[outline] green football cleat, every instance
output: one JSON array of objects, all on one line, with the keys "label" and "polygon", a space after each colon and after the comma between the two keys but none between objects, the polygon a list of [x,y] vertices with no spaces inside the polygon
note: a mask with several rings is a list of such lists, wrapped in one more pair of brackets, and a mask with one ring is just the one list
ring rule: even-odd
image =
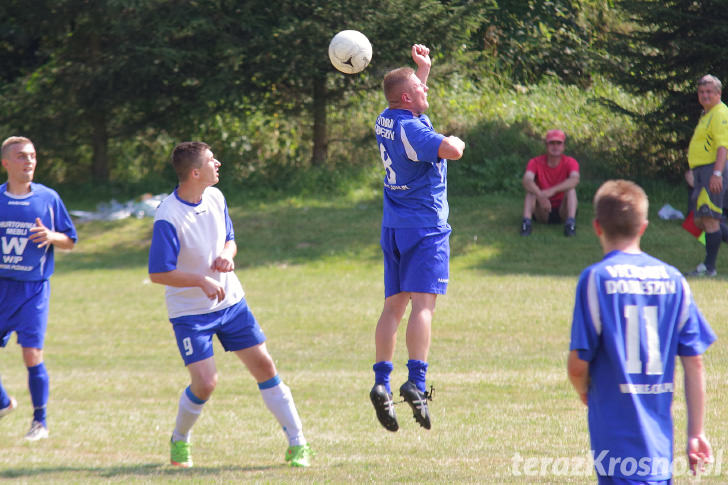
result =
[{"label": "green football cleat", "polygon": [[310,465],[311,457],[315,454],[308,444],[303,444],[305,445],[289,446],[286,452],[285,461],[290,462],[291,467],[309,467]]},{"label": "green football cleat", "polygon": [[191,458],[190,443],[185,441],[174,441],[170,440],[170,461],[171,465],[185,468],[189,468],[193,466],[193,463]]}]

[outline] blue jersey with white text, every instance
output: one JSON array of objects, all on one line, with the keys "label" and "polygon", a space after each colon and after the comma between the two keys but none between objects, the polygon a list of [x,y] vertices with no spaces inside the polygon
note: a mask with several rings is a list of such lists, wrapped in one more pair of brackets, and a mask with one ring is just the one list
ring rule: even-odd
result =
[{"label": "blue jersey with white text", "polygon": [[201,315],[222,310],[239,302],[245,296],[242,287],[234,272],[218,272],[211,269],[213,262],[221,253],[227,241],[234,240],[234,232],[232,222],[229,216],[225,199],[221,191],[214,187],[207,187],[202,195],[202,199],[197,205],[179,198],[176,190],[161,202],[156,211],[148,265],[149,273],[163,273],[177,269],[181,271],[212,278],[219,282],[225,291],[225,298],[219,302],[215,299],[209,299],[199,287],[176,287],[166,286],[165,293],[169,319],[187,315]]},{"label": "blue jersey with white text", "polygon": [[670,465],[673,457],[673,425],[671,411],[676,356],[692,356],[702,354],[716,338],[694,301],[686,280],[676,269],[645,253],[635,254],[612,250],[599,262],[584,270],[578,281],[571,334],[570,350],[577,350],[580,358],[589,362],[588,417],[592,449],[597,473],[636,480],[665,480],[671,477]]},{"label": "blue jersey with white text", "polygon": [[444,135],[435,132],[427,115],[416,116],[408,110],[396,109],[385,109],[377,118],[375,131],[381,158],[385,168],[384,187],[383,226],[393,228],[418,228],[443,226],[447,221],[448,216],[447,187],[447,160],[438,157],[438,151]]},{"label": "blue jersey with white text", "polygon": [[77,233],[69,214],[60,197],[54,190],[37,183],[31,183],[30,192],[20,196],[7,193],[7,182],[0,186],[0,239],[2,254],[0,265],[0,277],[20,281],[40,281],[48,279],[54,271],[54,248],[52,244],[40,248],[28,238],[33,234],[30,229],[37,226],[36,218],[40,219],[44,226],[51,230],[65,234],[76,243]]}]

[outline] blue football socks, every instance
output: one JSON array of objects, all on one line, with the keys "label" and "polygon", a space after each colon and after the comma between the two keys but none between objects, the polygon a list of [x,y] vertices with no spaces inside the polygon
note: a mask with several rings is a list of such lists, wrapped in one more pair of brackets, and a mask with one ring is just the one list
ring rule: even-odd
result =
[{"label": "blue football socks", "polygon": [[390,381],[390,375],[393,369],[393,364],[389,361],[382,361],[374,364],[373,369],[375,373],[375,384],[381,384],[385,386],[387,392],[391,394]]},{"label": "blue football socks", "polygon": [[33,367],[28,367],[28,382],[31,398],[34,408],[34,420],[40,422],[45,426],[46,424],[46,409],[49,393],[49,377],[43,362]]},{"label": "blue football socks", "polygon": [[411,359],[407,361],[407,366],[409,370],[409,375],[408,380],[414,383],[420,391],[424,393],[426,390],[426,374],[428,365],[425,361]]}]

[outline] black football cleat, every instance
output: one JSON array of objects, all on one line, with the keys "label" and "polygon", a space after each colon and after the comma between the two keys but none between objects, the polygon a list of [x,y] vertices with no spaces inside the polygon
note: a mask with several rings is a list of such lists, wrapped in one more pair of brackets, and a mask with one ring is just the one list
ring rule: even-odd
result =
[{"label": "black football cleat", "polygon": [[429,396],[427,392],[420,391],[414,383],[410,381],[406,381],[400,388],[400,396],[409,404],[412,409],[414,417],[418,424],[428,430],[431,428],[431,419],[427,402]]},{"label": "black football cleat", "polygon": [[371,400],[376,412],[377,417],[382,426],[389,431],[396,432],[399,428],[394,408],[394,404],[392,398],[392,394],[388,392],[383,384],[376,384],[372,389],[370,393]]}]

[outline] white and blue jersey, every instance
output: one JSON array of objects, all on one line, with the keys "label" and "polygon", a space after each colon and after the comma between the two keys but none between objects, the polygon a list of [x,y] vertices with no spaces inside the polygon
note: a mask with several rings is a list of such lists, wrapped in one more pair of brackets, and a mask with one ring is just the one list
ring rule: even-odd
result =
[{"label": "white and blue jersey", "polygon": [[444,135],[435,132],[427,115],[416,116],[408,110],[396,109],[385,109],[378,117],[375,126],[375,131],[381,158],[386,172],[384,182],[383,227],[396,228],[418,228],[442,226],[447,223],[448,214],[447,189],[447,160],[438,157],[438,151]]},{"label": "white and blue jersey", "polygon": [[161,273],[176,270],[207,276],[218,281],[225,290],[225,299],[219,302],[215,299],[209,299],[199,287],[184,287],[180,288],[167,286],[165,295],[169,318],[191,315],[199,315],[215,312],[231,306],[243,299],[244,294],[241,284],[234,272],[218,272],[211,269],[213,262],[221,253],[227,241],[234,240],[234,230],[229,216],[225,199],[221,191],[213,187],[208,187],[203,193],[201,201],[195,205],[179,198],[176,191],[162,201],[156,212],[148,267],[150,273]]},{"label": "white and blue jersey", "polygon": [[673,425],[671,411],[674,387],[675,357],[701,355],[717,337],[696,306],[686,280],[676,269],[644,253],[634,254],[614,251],[605,255],[604,259],[583,271],[578,282],[571,334],[570,350],[577,350],[580,358],[589,362],[588,419],[596,474],[636,480],[666,480],[670,478],[673,453]]},{"label": "white and blue jersey", "polygon": [[53,231],[63,233],[76,243],[77,237],[76,230],[65,206],[56,191],[38,183],[31,183],[30,192],[23,195],[14,195],[7,192],[7,183],[0,185],[0,239],[2,254],[2,261],[0,261],[0,278],[22,281],[46,281],[54,272],[54,246],[50,244],[42,248],[29,240],[31,228],[36,226],[36,218],[40,219],[44,226]]}]

